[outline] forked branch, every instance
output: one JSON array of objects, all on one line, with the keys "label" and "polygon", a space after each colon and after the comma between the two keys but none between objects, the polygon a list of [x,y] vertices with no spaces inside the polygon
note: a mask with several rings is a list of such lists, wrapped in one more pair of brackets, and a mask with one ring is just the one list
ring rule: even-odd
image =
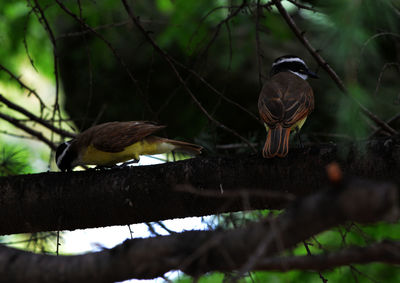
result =
[{"label": "forked branch", "polygon": [[[170,235],[144,239],[127,240],[122,244],[112,249],[78,256],[56,256],[33,254],[28,252],[0,246],[0,277],[7,282],[112,282],[134,278],[143,279],[156,278],[171,270],[181,270],[191,275],[200,275],[212,271],[230,271],[241,270],[244,266],[248,267],[246,271],[279,266],[268,258],[294,247],[299,243],[318,233],[349,221],[367,223],[390,219],[398,208],[398,189],[390,184],[372,182],[364,180],[351,180],[341,188],[337,188],[322,192],[297,201],[288,208],[286,212],[274,218],[268,218],[241,228],[222,231],[189,231]],[[364,248],[369,251],[361,262],[379,261],[400,264],[400,256],[392,254],[395,250],[383,252],[376,253],[376,246]],[[359,261],[352,250],[346,250],[341,253],[352,260],[339,261],[338,256],[328,264],[320,264],[318,268],[328,268]],[[301,267],[296,258],[297,264],[288,265],[287,270]],[[303,267],[314,267],[311,263],[303,259]],[[253,261],[256,255],[261,255],[262,260]],[[392,245],[398,250],[398,242]]]}]

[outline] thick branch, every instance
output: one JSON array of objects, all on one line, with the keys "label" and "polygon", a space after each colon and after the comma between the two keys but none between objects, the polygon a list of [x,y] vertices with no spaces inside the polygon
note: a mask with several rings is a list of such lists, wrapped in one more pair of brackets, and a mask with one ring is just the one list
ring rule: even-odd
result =
[{"label": "thick branch", "polygon": [[[110,170],[60,173],[52,172],[47,173],[0,178],[0,234],[6,234],[54,230],[65,230],[156,221],[183,217],[208,215],[217,213],[255,209],[280,209],[286,206],[294,196],[301,196],[314,193],[328,183],[325,170],[325,166],[332,161],[339,161],[345,176],[363,176],[371,179],[391,181],[400,186],[400,150],[399,143],[393,140],[381,141],[373,141],[373,147],[359,152],[343,145],[339,147],[329,146],[307,149],[309,153],[292,148],[287,158],[267,159],[257,156],[240,156],[199,158],[153,166],[144,166]],[[213,197],[224,194],[227,198]],[[243,193],[243,189],[250,190],[248,194]],[[260,190],[266,193],[261,195]]]},{"label": "thick branch", "polygon": [[[309,237],[332,227],[351,221],[366,223],[384,220],[396,210],[398,199],[397,189],[391,185],[359,180],[352,180],[341,189],[337,188],[305,198],[295,203],[284,213],[273,219],[269,219],[241,228],[225,231],[192,231],[153,238],[128,240],[113,249],[79,256],[54,256],[33,254],[0,246],[0,278],[15,282],[111,282],[134,278],[153,278],[158,277],[171,270],[180,270],[193,275],[199,275],[211,271],[225,271],[240,270],[245,266],[249,266],[249,270],[254,270],[257,265],[248,265],[257,254],[264,257],[273,255],[293,247]],[[379,258],[386,262],[399,263],[390,252],[385,258]]]}]

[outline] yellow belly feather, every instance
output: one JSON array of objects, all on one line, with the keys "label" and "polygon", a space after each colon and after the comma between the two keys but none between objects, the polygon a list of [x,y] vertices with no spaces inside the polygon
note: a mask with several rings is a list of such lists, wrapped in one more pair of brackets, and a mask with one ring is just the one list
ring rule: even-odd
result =
[{"label": "yellow belly feather", "polygon": [[164,153],[174,150],[175,146],[171,144],[163,142],[154,142],[150,143],[144,140],[126,147],[123,151],[119,152],[107,152],[96,149],[93,145],[90,145],[81,157],[82,164],[91,165],[110,166],[133,159],[139,160],[141,155],[150,155]]}]

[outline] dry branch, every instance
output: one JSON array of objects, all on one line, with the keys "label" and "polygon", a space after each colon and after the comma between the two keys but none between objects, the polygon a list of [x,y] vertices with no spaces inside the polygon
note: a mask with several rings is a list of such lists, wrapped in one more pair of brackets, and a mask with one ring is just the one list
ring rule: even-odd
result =
[{"label": "dry branch", "polygon": [[[336,188],[310,196],[295,202],[286,212],[273,219],[269,218],[242,228],[224,231],[192,231],[152,238],[128,240],[113,249],[77,256],[61,256],[39,255],[0,246],[0,277],[6,281],[21,282],[111,282],[134,278],[146,279],[158,277],[171,270],[181,270],[192,275],[199,275],[211,271],[227,271],[240,270],[252,260],[257,252],[264,257],[271,256],[293,247],[310,237],[332,227],[351,221],[367,223],[384,220],[398,210],[398,192],[395,186],[385,183],[378,183],[362,180],[351,180],[341,188]],[[378,260],[393,263],[399,263],[398,256],[394,257],[392,253],[382,253]],[[258,262],[266,262],[256,260],[254,265],[250,265],[248,271],[259,267]],[[376,256],[372,253],[371,261],[377,260]]]}]

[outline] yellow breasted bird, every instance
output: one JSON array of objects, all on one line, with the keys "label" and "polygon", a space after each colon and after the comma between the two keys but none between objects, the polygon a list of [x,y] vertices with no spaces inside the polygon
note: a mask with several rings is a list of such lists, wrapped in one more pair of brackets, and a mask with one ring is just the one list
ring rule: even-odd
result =
[{"label": "yellow breasted bird", "polygon": [[63,143],[56,149],[56,162],[61,171],[70,170],[79,165],[87,165],[110,166],[133,159],[138,161],[141,155],[149,155],[165,153],[172,151],[178,151],[196,155],[201,153],[202,147],[194,144],[153,136],[153,133],[166,127],[151,122],[143,121],[131,121],[127,122],[111,122],[97,125],[86,130],[78,135],[75,139]]},{"label": "yellow breasted bird", "polygon": [[265,158],[280,157],[284,157],[288,154],[289,148],[289,139],[291,130],[300,130],[306,120],[307,116],[313,111],[314,105],[314,97],[312,88],[306,81],[307,77],[318,78],[316,74],[309,70],[307,66],[303,60],[296,56],[290,55],[286,55],[278,58],[273,62],[269,80],[265,83],[259,96],[258,105],[259,112],[268,133],[264,148],[262,153]]}]

